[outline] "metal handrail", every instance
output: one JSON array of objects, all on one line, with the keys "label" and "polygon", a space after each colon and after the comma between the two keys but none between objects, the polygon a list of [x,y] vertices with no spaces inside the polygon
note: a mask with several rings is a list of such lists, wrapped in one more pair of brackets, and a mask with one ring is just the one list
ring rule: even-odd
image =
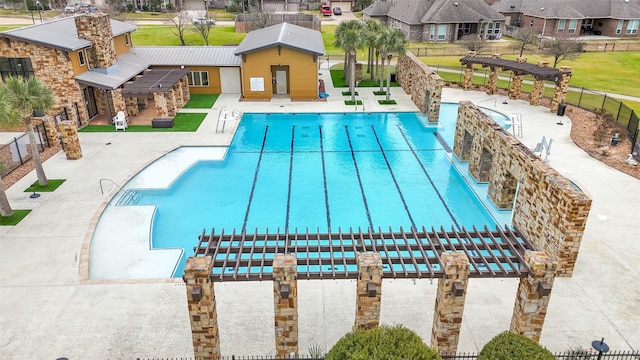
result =
[{"label": "metal handrail", "polygon": [[495,98],[493,99],[485,99],[477,102],[476,105],[477,106],[479,106],[480,103],[493,100],[494,102],[494,108],[498,107],[497,106],[497,99]]},{"label": "metal handrail", "polygon": [[99,181],[101,192],[101,194],[104,194],[103,185],[103,181],[109,181],[119,189],[121,189],[121,187],[111,179],[105,178],[101,178]]}]

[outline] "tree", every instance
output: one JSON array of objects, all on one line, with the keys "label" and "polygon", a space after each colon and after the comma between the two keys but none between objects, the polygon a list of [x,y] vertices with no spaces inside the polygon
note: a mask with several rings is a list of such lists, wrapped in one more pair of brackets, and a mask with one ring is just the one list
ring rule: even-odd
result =
[{"label": "tree", "polygon": [[366,44],[363,36],[363,26],[361,22],[357,20],[350,20],[343,22],[336,28],[335,35],[334,45],[344,51],[347,58],[349,87],[353,102],[355,102],[355,65],[357,50],[363,48]]},{"label": "tree", "polygon": [[478,360],[491,360],[495,359],[508,360],[520,360],[524,359],[531,360],[555,360],[556,358],[552,353],[532,340],[522,335],[506,331],[498,335],[485,345],[478,355]]},{"label": "tree", "polygon": [[577,58],[581,53],[585,47],[586,43],[577,40],[577,39],[569,37],[565,35],[566,36],[559,36],[551,40],[544,41],[543,53],[548,56],[552,56],[554,60],[553,68],[556,68],[557,64],[564,60],[572,60]]},{"label": "tree", "polygon": [[325,360],[354,360],[358,359],[377,360],[404,360],[408,359],[417,360],[442,360],[436,351],[428,347],[416,333],[406,328],[401,325],[397,325],[392,327],[383,325],[370,330],[355,330],[342,337],[332,348],[326,355]]},{"label": "tree", "polygon": [[269,25],[274,11],[266,9],[262,9],[258,6],[251,5],[249,13],[249,20],[253,25],[252,30],[265,28]]},{"label": "tree", "polygon": [[185,32],[189,27],[191,21],[187,12],[179,11],[176,17],[173,18],[169,20],[168,19],[168,23],[171,27],[171,32],[175,35],[179,37],[182,46],[186,46],[185,37]]},{"label": "tree", "polygon": [[[200,23],[200,22],[193,24],[193,26],[192,30],[198,34],[204,39],[206,47],[207,46],[209,45],[209,37],[210,31],[213,25],[211,22],[207,21],[206,23]],[[206,11],[205,14],[205,18],[207,14],[207,12]]]},{"label": "tree", "polygon": [[[386,26],[380,22],[374,19],[370,19],[365,22],[364,27],[365,35],[368,48],[368,53],[367,70],[370,74],[370,79],[373,80],[375,71],[378,61],[379,50],[376,47],[376,39],[378,35]],[[375,68],[374,65],[374,52],[375,54],[376,66]]]},{"label": "tree", "polygon": [[34,163],[39,184],[42,186],[48,185],[48,181],[44,172],[37,145],[32,122],[32,115],[34,110],[41,110],[45,112],[53,107],[54,101],[54,92],[34,77],[27,78],[10,76],[4,79],[4,83],[0,84],[0,93],[4,93],[1,106],[5,108],[0,112],[0,122],[10,124],[15,124],[20,121],[25,125],[29,138],[32,156]]},{"label": "tree", "polygon": [[466,35],[461,38],[459,42],[465,48],[470,51],[474,51],[478,53],[486,46],[486,40],[480,37],[475,34],[469,34],[471,35]]},{"label": "tree", "polygon": [[398,29],[387,28],[380,33],[379,37],[381,38],[379,43],[381,46],[381,52],[387,59],[387,81],[386,100],[389,101],[390,99],[391,67],[391,60],[394,53],[401,55],[405,53],[407,41],[403,32]]},{"label": "tree", "polygon": [[537,36],[536,32],[532,29],[528,28],[519,28],[512,34],[512,38],[517,41],[513,45],[514,49],[519,50],[519,56],[522,57],[524,50],[530,45],[534,45],[537,41]]},{"label": "tree", "polygon": [[[14,110],[9,108],[5,99],[6,95],[6,89],[0,85],[0,123],[14,123],[19,116]],[[4,165],[0,162],[0,215],[7,217],[13,215],[13,210],[11,207],[5,192],[3,183],[1,175],[4,170]]]}]

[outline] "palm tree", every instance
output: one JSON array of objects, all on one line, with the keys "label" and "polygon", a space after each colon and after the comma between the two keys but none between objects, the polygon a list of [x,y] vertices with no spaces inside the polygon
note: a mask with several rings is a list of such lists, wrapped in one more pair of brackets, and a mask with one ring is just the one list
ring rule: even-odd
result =
[{"label": "palm tree", "polygon": [[39,184],[42,186],[48,185],[48,181],[44,172],[37,145],[32,122],[32,115],[34,110],[39,110],[46,111],[52,109],[54,102],[54,92],[34,77],[27,78],[10,76],[4,79],[4,83],[0,84],[0,93],[3,93],[2,107],[6,107],[0,113],[0,122],[10,124],[14,124],[20,121],[25,125],[29,138],[32,156],[34,163]]},{"label": "palm tree", "polygon": [[376,46],[376,36],[387,26],[374,19],[369,19],[364,24],[365,35],[368,48],[368,59],[367,64],[368,70],[367,70],[370,74],[370,79],[373,80],[375,71],[373,58],[375,53],[376,67],[378,60],[378,53]]},{"label": "palm tree", "polygon": [[391,29],[389,28],[382,32],[380,38],[381,51],[383,55],[386,55],[387,59],[387,81],[386,100],[389,101],[390,99],[391,65],[391,60],[394,53],[401,55],[405,53],[407,41],[403,32],[398,29]]},{"label": "palm tree", "polygon": [[363,36],[363,26],[361,22],[357,20],[350,20],[342,23],[336,28],[334,46],[343,49],[347,55],[349,88],[351,93],[352,99],[355,103],[355,68],[356,52],[365,45],[365,40]]}]

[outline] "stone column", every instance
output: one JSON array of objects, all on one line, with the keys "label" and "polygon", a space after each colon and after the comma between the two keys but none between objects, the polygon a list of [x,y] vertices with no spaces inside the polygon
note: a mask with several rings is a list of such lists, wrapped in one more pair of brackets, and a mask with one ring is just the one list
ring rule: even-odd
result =
[{"label": "stone column", "polygon": [[550,112],[556,112],[558,108],[559,104],[564,102],[568,88],[569,82],[571,75],[571,67],[565,66],[561,66],[559,70],[563,73],[557,81],[555,90],[553,98],[550,105]]},{"label": "stone column", "polygon": [[126,104],[124,98],[122,94],[122,89],[116,89],[111,91],[112,102],[113,110],[114,110],[113,115],[114,116],[120,111],[126,112]]},{"label": "stone column", "polygon": [[359,329],[369,330],[374,328],[379,325],[381,302],[382,268],[383,264],[379,253],[359,253],[357,259],[359,276],[357,282],[357,308],[355,320],[355,327]]},{"label": "stone column", "polygon": [[[487,85],[486,92],[489,95],[495,94],[496,91],[499,72],[499,68],[497,67],[490,67],[489,80]],[[493,54],[492,58],[495,59],[500,59],[502,55],[498,54]]]},{"label": "stone column", "polygon": [[216,360],[221,358],[219,339],[219,333],[217,321],[216,299],[215,298],[214,285],[210,278],[213,265],[213,260],[211,256],[204,257],[189,257],[185,266],[183,278],[186,285],[188,309],[191,328],[193,345],[195,358],[200,359],[209,359]]},{"label": "stone column", "polygon": [[153,92],[155,104],[156,113],[156,117],[161,118],[168,118],[167,101],[164,93],[160,92]]},{"label": "stone column", "polygon": [[173,88],[171,88],[166,95],[167,105],[167,109],[169,117],[175,117],[177,111],[176,108],[176,101],[175,92]]},{"label": "stone column", "polygon": [[441,256],[444,273],[443,277],[438,280],[437,296],[435,304],[434,317],[431,340],[431,347],[441,354],[455,354],[457,350],[465,302],[467,285],[470,272],[470,265],[469,260],[464,252],[444,252]]},{"label": "stone column", "polygon": [[525,263],[530,270],[530,272],[527,277],[521,278],[517,292],[510,329],[511,332],[517,333],[525,336],[537,342],[539,341],[546,314],[553,282],[556,275],[557,265],[556,261],[543,251],[529,251],[525,253]]},{"label": "stone column", "polygon": [[190,93],[189,88],[187,75],[185,75],[181,80],[183,93],[183,97],[182,95],[185,105],[190,99]]},{"label": "stone column", "polygon": [[[509,90],[509,94],[508,95],[510,99],[514,99],[515,100],[520,98],[521,92],[521,88],[523,80],[524,75],[522,73],[518,72],[514,72],[514,77]],[[521,57],[519,57],[515,60],[519,63],[526,63],[527,58]]]},{"label": "stone column", "polygon": [[125,99],[126,107],[126,113],[130,116],[135,116],[139,115],[139,111],[137,99],[136,97],[128,97]]},{"label": "stone column", "polygon": [[63,121],[59,123],[59,128],[61,135],[61,139],[63,148],[65,152],[67,159],[72,160],[80,159],[82,156],[82,152],[78,136],[77,127],[75,121]]},{"label": "stone column", "polygon": [[[544,94],[544,80],[535,80],[533,86],[529,101],[531,105],[540,105],[541,100]],[[537,65],[540,67],[548,67],[550,62],[546,61],[539,61]]]},{"label": "stone column", "polygon": [[473,79],[474,69],[472,64],[467,64],[464,70],[463,90],[468,90],[471,88]]},{"label": "stone column", "polygon": [[182,85],[183,87],[182,81],[178,81],[175,85],[174,87],[174,91],[176,99],[176,105],[178,108],[182,108],[184,104],[183,96],[183,92]]},{"label": "stone column", "polygon": [[276,357],[283,358],[289,358],[292,354],[298,357],[298,317],[297,294],[297,261],[295,255],[287,254],[276,254],[274,258],[273,267],[273,283],[275,324]]},{"label": "stone column", "polygon": [[46,115],[40,118],[32,117],[32,122],[34,126],[40,124],[44,127],[48,143],[52,146],[56,146],[59,142],[58,135],[58,131],[56,127],[55,120],[52,116]]}]

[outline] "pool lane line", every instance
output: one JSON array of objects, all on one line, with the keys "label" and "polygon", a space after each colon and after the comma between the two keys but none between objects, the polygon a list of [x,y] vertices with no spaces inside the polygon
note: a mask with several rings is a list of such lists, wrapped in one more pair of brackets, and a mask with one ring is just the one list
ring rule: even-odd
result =
[{"label": "pool lane line", "polygon": [[345,129],[346,135],[350,149],[352,160],[354,164],[356,174],[361,192],[361,194],[363,201],[367,217],[369,224],[369,228],[373,229],[373,225],[365,193],[364,192],[362,181],[357,163],[355,156],[355,154],[350,136],[348,125],[344,125]]},{"label": "pool lane line", "polygon": [[290,155],[290,159],[288,179],[287,204],[286,202],[285,230],[289,228],[289,220],[290,212],[291,196],[292,180],[293,166],[294,154],[295,132],[295,125],[293,125],[291,129],[291,134]]},{"label": "pool lane line", "polygon": [[249,197],[246,211],[242,227],[242,233],[244,234],[246,230],[246,226],[248,219],[253,198],[258,177],[261,161],[264,153],[264,149],[266,142],[267,135],[269,128],[268,124],[265,129],[263,140],[259,157],[257,162],[252,185]]},{"label": "pool lane line", "polygon": [[437,195],[458,230],[461,230],[461,228],[451,211],[451,210],[446,203],[442,195],[439,191],[436,186],[425,167],[423,163],[418,156],[416,152],[407,138],[401,126],[397,125],[400,133],[413,154],[421,168]]},{"label": "pool lane line", "polygon": [[322,165],[323,181],[324,190],[325,204],[326,213],[328,229],[331,229],[330,209],[329,204],[329,199],[327,181],[326,168],[323,143],[323,139],[322,126],[318,126],[319,130],[319,136],[321,161]]},{"label": "pool lane line", "polygon": [[407,204],[399,185],[386,154],[375,129],[375,125],[371,125],[371,129],[379,147],[384,160],[388,169],[397,191],[400,197],[402,203],[409,218],[413,228],[417,228],[415,222],[410,212]]},{"label": "pool lane line", "polygon": [[452,151],[451,147],[450,147],[438,132],[437,131],[433,133],[437,140],[446,152],[450,154]]}]

